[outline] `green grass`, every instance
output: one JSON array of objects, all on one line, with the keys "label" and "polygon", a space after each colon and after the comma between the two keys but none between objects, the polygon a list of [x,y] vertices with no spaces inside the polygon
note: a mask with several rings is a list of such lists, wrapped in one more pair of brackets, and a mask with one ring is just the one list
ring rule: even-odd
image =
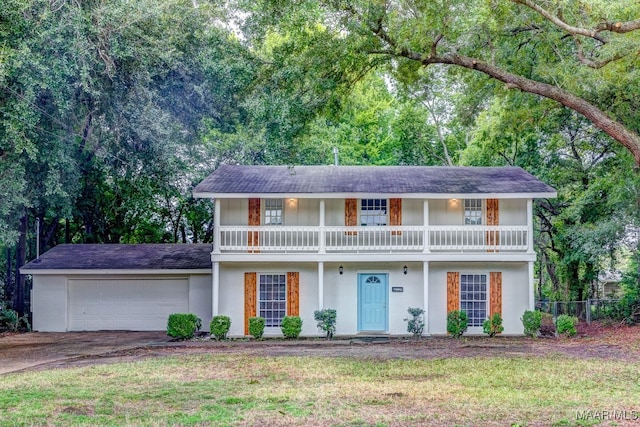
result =
[{"label": "green grass", "polygon": [[312,357],[262,357],[226,355],[194,355],[151,359],[139,362],[5,375],[0,383],[0,425],[149,425],[325,425],[348,426],[423,425],[501,425],[525,426],[530,425],[583,426],[597,424],[598,420],[577,420],[577,412],[586,410],[637,411],[640,400],[639,363],[607,360],[579,360],[560,357],[482,358],[458,358],[435,360],[392,360],[386,361]]}]

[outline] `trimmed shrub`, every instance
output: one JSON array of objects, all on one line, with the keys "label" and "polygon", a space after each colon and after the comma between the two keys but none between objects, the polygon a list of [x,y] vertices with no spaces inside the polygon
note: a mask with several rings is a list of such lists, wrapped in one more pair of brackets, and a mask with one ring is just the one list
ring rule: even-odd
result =
[{"label": "trimmed shrub", "polygon": [[201,326],[201,320],[195,314],[189,313],[175,313],[169,315],[167,326],[167,335],[179,339],[189,339],[193,338],[197,330],[199,330]]},{"label": "trimmed shrub", "polygon": [[499,334],[504,331],[504,327],[502,325],[503,320],[499,313],[494,313],[491,317],[483,322],[483,332],[487,334],[491,337],[493,337],[497,334]]},{"label": "trimmed shrub", "polygon": [[336,330],[336,321],[337,313],[335,309],[325,309],[314,311],[314,319],[318,322],[317,324],[318,328],[325,332],[327,339],[331,339]]},{"label": "trimmed shrub", "polygon": [[229,316],[223,315],[215,315],[212,319],[210,323],[210,333],[214,336],[216,340],[222,340],[226,339],[226,335],[230,329],[231,324],[231,320]]},{"label": "trimmed shrub", "polygon": [[524,328],[524,335],[535,338],[537,337],[541,327],[542,317],[542,313],[538,311],[534,311],[526,310],[523,314],[521,320],[523,324]]},{"label": "trimmed shrub", "polygon": [[8,330],[13,332],[17,332],[19,328],[19,318],[18,314],[15,310],[11,309],[4,308],[0,310],[0,328]]},{"label": "trimmed shrub", "polygon": [[460,310],[455,310],[448,313],[447,318],[447,331],[452,337],[457,338],[461,337],[463,333],[467,330],[468,322],[468,318],[466,313]]},{"label": "trimmed shrub", "polygon": [[421,308],[414,308],[408,307],[407,311],[411,317],[406,318],[403,320],[407,322],[407,332],[411,333],[415,338],[419,338],[422,334],[425,326],[423,314],[426,312]]},{"label": "trimmed shrub", "polygon": [[283,334],[285,338],[290,338],[297,339],[301,333],[302,327],[302,319],[298,316],[285,316],[282,320],[281,325],[281,329]]},{"label": "trimmed shrub", "polygon": [[575,336],[577,333],[576,326],[578,322],[578,318],[564,314],[556,317],[556,330],[558,334],[569,336]]},{"label": "trimmed shrub", "polygon": [[253,337],[257,339],[261,339],[264,333],[265,325],[265,317],[249,317],[249,334],[253,336]]}]

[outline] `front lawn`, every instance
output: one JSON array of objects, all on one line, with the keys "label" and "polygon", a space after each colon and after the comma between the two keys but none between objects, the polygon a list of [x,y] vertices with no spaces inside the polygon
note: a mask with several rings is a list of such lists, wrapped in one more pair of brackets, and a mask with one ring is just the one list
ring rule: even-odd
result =
[{"label": "front lawn", "polygon": [[603,359],[573,359],[562,356],[486,357],[421,360],[360,360],[344,358],[199,354],[156,358],[137,362],[4,375],[0,384],[0,425],[255,425],[424,426],[506,426],[634,425],[639,422],[633,418],[640,414],[640,363]]}]

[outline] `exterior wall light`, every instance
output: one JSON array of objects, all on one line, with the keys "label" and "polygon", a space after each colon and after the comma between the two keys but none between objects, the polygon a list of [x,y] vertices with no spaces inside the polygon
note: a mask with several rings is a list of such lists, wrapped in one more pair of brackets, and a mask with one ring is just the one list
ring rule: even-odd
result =
[{"label": "exterior wall light", "polygon": [[343,267],[341,264],[339,267],[339,274],[342,275],[343,273]]},{"label": "exterior wall light", "polygon": [[403,267],[403,271],[404,275],[407,275],[408,271],[408,267],[406,265]]}]

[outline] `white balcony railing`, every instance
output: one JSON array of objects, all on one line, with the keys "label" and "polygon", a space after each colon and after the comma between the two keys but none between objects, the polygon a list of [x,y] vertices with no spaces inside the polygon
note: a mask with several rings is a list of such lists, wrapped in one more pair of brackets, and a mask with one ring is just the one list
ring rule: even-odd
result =
[{"label": "white balcony railing", "polygon": [[430,251],[526,251],[528,248],[527,226],[438,226],[429,228]]},{"label": "white balcony railing", "polygon": [[325,250],[328,252],[345,252],[349,251],[366,252],[394,252],[409,251],[414,252],[423,251],[424,247],[424,234],[425,228],[422,226],[380,226],[378,227],[325,227]]},{"label": "white balcony railing", "polygon": [[[527,226],[383,226],[379,227],[305,226],[219,226],[219,245],[215,245],[222,252],[270,252],[293,253],[316,252],[463,252],[494,251],[507,252],[527,251],[529,247],[529,235]],[[425,251],[425,239],[428,244]]]}]

